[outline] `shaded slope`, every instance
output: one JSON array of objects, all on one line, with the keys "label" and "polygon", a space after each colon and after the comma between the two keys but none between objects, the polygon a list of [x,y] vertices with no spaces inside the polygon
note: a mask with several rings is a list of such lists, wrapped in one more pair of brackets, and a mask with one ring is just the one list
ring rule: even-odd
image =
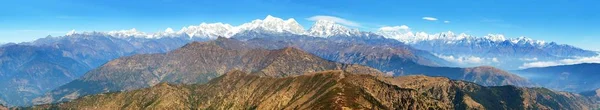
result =
[{"label": "shaded slope", "polygon": [[115,91],[131,90],[153,86],[161,82],[190,84],[199,83],[204,83],[229,71],[234,70],[239,70],[261,76],[283,77],[300,75],[307,72],[312,72],[336,69],[360,73],[379,75],[384,75],[377,70],[366,66],[341,64],[322,59],[313,55],[291,47],[275,50],[260,49],[236,40],[221,38],[210,42],[197,42],[191,43],[179,49],[163,54],[147,54],[121,58],[111,61],[100,67],[87,73],[81,78],[58,88],[50,92],[44,97],[36,99],[36,103],[43,103],[58,102],[73,99],[83,95],[94,94]]},{"label": "shaded slope", "polygon": [[[600,89],[596,89],[594,90],[582,92],[580,94],[589,98],[595,101],[600,102]],[[600,108],[600,105],[599,106]]]},{"label": "shaded slope", "polygon": [[522,88],[511,86],[487,87],[467,82],[450,80],[446,78],[421,76],[385,77],[379,77],[368,75],[352,74],[338,70],[313,73],[299,76],[282,78],[264,77],[245,73],[241,71],[234,71],[212,80],[206,84],[186,85],[178,85],[160,84],[150,88],[125,92],[121,92],[88,96],[69,102],[58,104],[37,106],[32,108],[37,109],[57,108],[62,109],[92,109],[96,108],[117,109],[349,109],[475,109],[573,109],[584,110],[591,109],[591,102],[583,97],[573,94],[556,92],[541,88]]}]

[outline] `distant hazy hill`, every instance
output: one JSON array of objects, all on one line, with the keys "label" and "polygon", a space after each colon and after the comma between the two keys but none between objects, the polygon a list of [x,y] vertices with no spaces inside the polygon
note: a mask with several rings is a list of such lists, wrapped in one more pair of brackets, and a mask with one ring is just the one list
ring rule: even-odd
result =
[{"label": "distant hazy hill", "polygon": [[160,53],[169,51],[180,47],[191,41],[189,38],[181,37],[174,37],[155,39],[146,39],[130,37],[126,38],[118,38],[96,33],[88,34],[76,34],[59,37],[50,37],[39,39],[35,41],[18,44],[7,44],[0,47],[0,88],[0,99],[4,100],[10,105],[22,105],[29,104],[32,99],[41,95],[49,90],[54,89],[59,86],[67,83],[82,76],[86,72],[103,64],[115,58],[142,53]]},{"label": "distant hazy hill", "polygon": [[456,81],[440,77],[415,76],[391,77],[379,77],[368,75],[353,74],[338,70],[313,73],[299,76],[282,78],[262,77],[256,74],[247,73],[240,71],[234,71],[212,80],[206,84],[186,85],[173,85],[162,83],[150,88],[124,92],[111,93],[88,96],[69,102],[57,104],[36,106],[32,109],[95,109],[99,108],[108,109],[556,109],[585,110],[592,109],[592,102],[579,95],[553,91],[541,88],[523,88],[511,86],[486,87],[463,81]]},{"label": "distant hazy hill", "polygon": [[583,95],[591,99],[596,101],[600,101],[600,89],[594,89],[596,90],[587,91],[580,93]]},{"label": "distant hazy hill", "polygon": [[600,88],[600,64],[590,63],[586,63],[582,64],[568,65],[547,67],[535,68],[531,68],[517,71],[520,75],[528,77],[532,81],[544,87],[550,88],[558,90],[568,91],[575,92],[580,92],[591,91],[595,89]]},{"label": "distant hazy hill", "polygon": [[116,91],[131,90],[148,87],[155,85],[162,82],[191,84],[198,83],[204,83],[229,71],[234,70],[239,70],[260,76],[283,77],[300,75],[307,72],[312,72],[337,69],[353,72],[378,75],[385,75],[375,69],[369,67],[357,65],[348,65],[329,61],[297,49],[291,47],[275,50],[269,50],[258,48],[252,45],[240,41],[223,38],[216,39],[218,40],[207,42],[196,42],[188,44],[179,49],[163,54],[143,54],[120,58],[109,62],[102,66],[87,73],[83,77],[58,88],[48,93],[45,97],[36,99],[36,103],[44,103],[64,101],[76,98],[85,95]]}]

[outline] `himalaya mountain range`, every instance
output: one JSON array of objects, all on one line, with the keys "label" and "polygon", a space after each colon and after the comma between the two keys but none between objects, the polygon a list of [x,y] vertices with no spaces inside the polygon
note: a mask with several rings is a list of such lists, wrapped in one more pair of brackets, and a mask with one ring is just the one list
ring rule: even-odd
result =
[{"label": "himalaya mountain range", "polygon": [[[318,20],[307,30],[292,18],[286,20],[269,15],[262,20],[258,19],[238,26],[222,23],[203,23],[199,25],[184,27],[178,31],[168,28],[161,32],[147,33],[138,31],[135,29],[116,31],[102,32],[104,34],[119,37],[155,38],[187,36],[191,38],[211,39],[215,39],[219,36],[229,38],[241,33],[248,31],[258,31],[264,33],[302,35],[317,37],[381,37],[399,41],[418,49],[428,51],[439,57],[455,63],[447,66],[469,67],[467,66],[490,65],[511,70],[528,68],[533,67],[540,67],[535,65],[527,65],[532,62],[550,61],[586,57],[593,57],[598,56],[597,52],[583,49],[568,45],[554,42],[548,42],[541,40],[535,40],[527,37],[507,38],[503,35],[499,34],[491,34],[481,37],[472,36],[464,33],[456,34],[451,31],[434,34],[430,34],[423,32],[411,32],[408,27],[399,26],[391,27],[383,27],[374,32],[367,32],[349,28],[331,21],[323,20]],[[66,35],[76,34],[75,30],[68,33]],[[92,34],[93,32],[84,32],[78,34]]]},{"label": "himalaya mountain range", "polygon": [[[553,78],[531,80],[537,75],[549,72],[534,72],[525,70],[509,71],[529,67],[527,63],[599,56],[596,52],[582,49],[568,45],[531,39],[523,37],[515,38],[506,38],[502,35],[491,34],[483,37],[475,37],[462,33],[457,35],[450,31],[437,34],[429,34],[422,32],[413,33],[403,27],[391,28],[382,28],[375,32],[367,32],[349,28],[331,21],[320,20],[307,30],[292,18],[285,20],[270,15],[265,18],[256,20],[237,26],[221,23],[205,23],[195,26],[183,27],[179,32],[169,28],[164,31],[152,33],[141,32],[134,29],[128,30],[104,32],[81,32],[71,31],[64,36],[43,38],[30,42],[4,44],[0,49],[0,86],[4,87],[0,92],[0,103],[13,106],[28,106],[34,104],[48,104],[76,100],[82,96],[123,91],[131,91],[143,88],[171,88],[167,85],[158,85],[162,83],[185,84],[205,84],[220,85],[221,83],[212,79],[222,80],[232,76],[219,77],[235,70],[239,70],[250,75],[284,78],[289,76],[304,77],[305,73],[312,73],[327,70],[341,70],[350,73],[371,74],[379,77],[421,75],[440,77],[471,82],[480,86],[500,86],[500,88],[487,88],[482,91],[525,91],[534,94],[550,93],[558,97],[576,97],[571,99],[574,103],[561,103],[557,105],[531,106],[522,106],[534,108],[583,108],[592,101],[577,94],[563,93],[557,91],[565,91],[578,93],[590,91],[600,88],[600,82],[589,81],[582,83],[572,83],[574,87],[562,88],[543,82]],[[459,99],[465,103],[465,107],[492,107],[492,102],[483,102],[475,96],[478,92],[469,91],[465,96],[476,99]],[[526,87],[546,87],[556,90],[548,92],[544,89],[526,89]],[[577,71],[578,74],[593,74],[593,70]],[[576,79],[554,78],[561,81],[571,81]],[[188,89],[192,87],[177,87],[177,89]],[[347,79],[335,79],[339,73],[335,73],[333,80]],[[393,107],[382,104],[381,108]],[[234,76],[245,78],[254,76]],[[378,79],[374,81],[394,81]],[[570,73],[567,68],[561,70]],[[365,85],[354,85],[358,88]],[[351,83],[346,81],[336,83]],[[452,82],[452,85],[462,83]],[[345,86],[338,86],[342,88],[350,88]]]}]

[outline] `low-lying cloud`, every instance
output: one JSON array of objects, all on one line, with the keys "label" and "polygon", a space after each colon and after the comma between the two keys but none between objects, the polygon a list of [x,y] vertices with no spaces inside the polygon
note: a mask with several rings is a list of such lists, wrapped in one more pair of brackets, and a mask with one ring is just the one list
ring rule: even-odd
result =
[{"label": "low-lying cloud", "polygon": [[485,64],[496,63],[501,62],[497,59],[499,58],[484,58],[473,56],[461,56],[457,57],[449,55],[448,56],[444,55],[434,54],[434,55],[447,61],[457,63],[463,65],[480,65]]},{"label": "low-lying cloud", "polygon": [[536,61],[539,59],[536,57],[532,57],[534,58],[521,58],[518,60],[525,61]]},{"label": "low-lying cloud", "polygon": [[408,31],[411,29],[406,25],[402,25],[400,26],[385,26],[378,29],[378,31]]},{"label": "low-lying cloud", "polygon": [[361,27],[361,25],[359,23],[345,19],[338,17],[332,16],[320,15],[316,15],[318,16],[313,16],[305,19],[312,21],[325,20],[329,21],[333,21],[333,22],[348,26],[357,27]]},{"label": "low-lying cloud", "polygon": [[597,56],[589,57],[585,57],[570,59],[566,59],[555,61],[539,61],[535,62],[525,63],[521,66],[519,68],[523,69],[527,68],[540,67],[559,66],[560,65],[570,65],[584,63],[600,63],[600,54]]}]

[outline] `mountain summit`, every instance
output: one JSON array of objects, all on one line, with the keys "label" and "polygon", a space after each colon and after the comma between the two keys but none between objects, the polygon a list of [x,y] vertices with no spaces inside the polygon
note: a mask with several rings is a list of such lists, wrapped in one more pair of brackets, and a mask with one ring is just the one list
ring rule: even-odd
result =
[{"label": "mountain summit", "polygon": [[314,25],[310,28],[308,33],[313,36],[320,37],[340,36],[355,36],[360,35],[360,31],[356,29],[349,29],[344,26],[343,26],[332,21],[324,20],[317,20]]}]

